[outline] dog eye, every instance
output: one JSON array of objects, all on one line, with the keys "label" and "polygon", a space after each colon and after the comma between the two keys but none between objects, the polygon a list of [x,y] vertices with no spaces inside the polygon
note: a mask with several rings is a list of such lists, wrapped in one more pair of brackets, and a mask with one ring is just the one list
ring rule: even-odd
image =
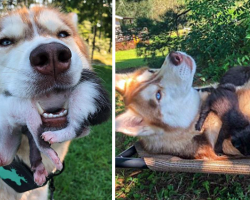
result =
[{"label": "dog eye", "polygon": [[65,38],[71,35],[69,33],[65,31],[62,31],[58,33],[58,37],[61,38]]},{"label": "dog eye", "polygon": [[0,40],[0,45],[3,46],[8,46],[14,43],[12,42],[14,41],[9,40],[11,39],[5,38]]},{"label": "dog eye", "polygon": [[156,94],[156,99],[159,101],[161,98],[161,92],[159,90]]}]

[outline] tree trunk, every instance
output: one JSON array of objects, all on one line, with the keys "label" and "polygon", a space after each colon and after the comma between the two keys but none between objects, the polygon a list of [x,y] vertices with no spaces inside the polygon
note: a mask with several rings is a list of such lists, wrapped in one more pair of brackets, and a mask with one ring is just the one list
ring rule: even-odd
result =
[{"label": "tree trunk", "polygon": [[110,38],[109,48],[108,52],[111,53],[112,43],[112,38]]},{"label": "tree trunk", "polygon": [[93,58],[95,47],[95,42],[97,30],[97,26],[95,25],[94,24],[93,30],[94,38],[93,36],[92,49],[91,59],[93,62]]}]

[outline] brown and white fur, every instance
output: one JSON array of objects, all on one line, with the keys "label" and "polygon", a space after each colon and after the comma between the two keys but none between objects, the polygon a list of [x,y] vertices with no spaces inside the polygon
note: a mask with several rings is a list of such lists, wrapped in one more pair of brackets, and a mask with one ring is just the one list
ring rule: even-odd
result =
[{"label": "brown and white fur", "polygon": [[[45,112],[54,108],[56,105],[62,107],[67,100],[68,91],[74,90],[74,97],[69,100],[72,106],[82,104],[82,108],[88,108],[91,110],[80,110],[81,106],[76,106],[71,113],[76,113],[75,118],[71,120],[70,124],[74,126],[78,123],[78,127],[75,127],[79,133],[84,132],[85,126],[97,124],[104,120],[107,116],[99,118],[99,115],[102,110],[103,99],[98,100],[97,94],[94,88],[99,86],[99,81],[93,82],[95,78],[81,75],[83,71],[87,72],[92,70],[89,60],[87,48],[77,32],[77,16],[74,14],[63,14],[55,9],[42,7],[34,7],[29,10],[24,8],[6,14],[1,17],[0,22],[0,92],[7,97],[20,98],[20,106],[17,100],[15,107],[21,107],[22,103],[26,99],[34,101],[34,105],[40,104],[40,106],[32,108]],[[34,66],[31,56],[33,50],[43,45],[49,44],[57,44],[62,45],[70,50],[71,54],[70,60],[67,61],[69,65],[65,71],[59,73],[57,70],[63,70],[60,68],[56,68],[55,65],[51,68],[50,64],[43,63],[39,63],[39,66]],[[16,199],[29,200],[36,199],[43,200],[47,199],[47,185],[38,189],[20,194],[16,192],[8,186],[0,179],[0,200],[18,200]],[[20,146],[17,151],[17,156],[30,167],[29,150],[29,144],[26,136],[22,136]],[[52,147],[58,155],[62,162],[68,150],[69,142],[64,142],[59,144],[53,144]],[[43,157],[43,162],[47,171],[51,172],[55,169],[54,165],[47,157]],[[81,81],[81,91],[83,91],[85,86],[85,92],[93,99],[89,101],[82,93],[78,95],[77,86]],[[84,113],[87,123],[80,126],[77,120],[79,120],[77,113]],[[64,138],[54,138],[53,142],[60,142],[74,138],[66,134]],[[47,134],[43,136],[45,141],[50,141],[52,138],[51,132],[47,132]],[[11,134],[20,134],[20,130],[16,130]],[[96,108],[92,108],[92,103],[97,103]],[[54,51],[52,45],[48,51]],[[13,156],[7,160],[11,162]],[[50,127],[44,130],[50,131]],[[56,95],[62,92],[62,95]],[[90,72],[90,76],[94,75]],[[59,135],[61,130],[58,130]]]},{"label": "brown and white fur", "polygon": [[[201,104],[207,97],[208,93],[200,93],[192,87],[193,79],[196,68],[196,64],[192,57],[182,52],[174,52],[167,56],[161,68],[156,70],[152,70],[147,68],[141,68],[132,73],[124,74],[116,74],[116,90],[122,95],[126,108],[125,112],[116,117],[116,131],[121,132],[130,136],[135,136],[139,137],[145,149],[152,153],[159,153],[170,154],[186,158],[209,159],[226,159],[226,156],[217,156],[214,151],[214,147],[221,127],[221,121],[214,113],[210,113],[207,118],[201,132],[195,131],[195,125],[198,118]],[[250,93],[248,90],[242,89],[238,92],[240,108],[244,114],[250,116],[249,107],[250,103],[245,101]],[[233,147],[229,139],[223,142],[223,153],[230,155],[241,155],[239,151]]]}]

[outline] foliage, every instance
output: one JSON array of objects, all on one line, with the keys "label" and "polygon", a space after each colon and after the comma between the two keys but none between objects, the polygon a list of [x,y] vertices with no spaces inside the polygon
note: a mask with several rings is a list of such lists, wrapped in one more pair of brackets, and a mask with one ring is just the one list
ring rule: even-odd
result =
[{"label": "foliage", "polygon": [[159,16],[165,13],[167,10],[175,8],[177,4],[179,5],[183,3],[185,1],[181,0],[174,1],[172,0],[117,0],[116,3],[116,14],[124,17],[141,18],[147,18],[156,20],[160,19]]},{"label": "foliage", "polygon": [[59,5],[64,10],[67,12],[74,12],[78,14],[79,22],[80,24],[84,21],[88,21],[93,25],[91,26],[97,25],[99,30],[103,32],[104,32],[105,36],[111,38],[112,36],[112,18],[111,0],[83,0],[85,1],[73,0],[70,1],[66,0],[52,0],[53,4]]},{"label": "foliage", "polygon": [[237,6],[237,1],[231,0],[217,0],[212,4],[208,1],[200,1],[196,3],[190,0],[187,6],[192,11],[188,18],[192,22],[191,26],[192,30],[183,40],[181,43],[181,49],[182,49],[195,57],[199,67],[202,67],[202,73],[205,74],[207,79],[218,79],[228,68],[228,66],[243,65],[247,65],[250,54],[250,41],[246,37],[250,18],[249,14],[250,2],[244,2]]},{"label": "foliage", "polygon": [[[144,55],[144,57],[151,67],[160,67],[161,60],[160,60],[155,56],[157,52],[161,52],[175,50],[180,50],[185,51],[194,57],[198,65],[198,70],[202,75],[204,80],[212,79],[213,80],[218,80],[221,75],[227,70],[229,66],[244,65],[248,65],[250,58],[250,29],[249,27],[250,17],[249,13],[250,5],[249,1],[221,0],[212,1],[202,0],[196,1],[188,0],[185,5],[179,6],[179,9],[171,9],[161,16],[161,20],[157,21],[146,18],[138,18],[135,25],[138,27],[148,27],[149,32],[146,36],[150,38],[150,44],[144,44],[138,45],[138,55]],[[179,34],[179,30],[188,26],[190,29],[188,32],[183,34]]]}]

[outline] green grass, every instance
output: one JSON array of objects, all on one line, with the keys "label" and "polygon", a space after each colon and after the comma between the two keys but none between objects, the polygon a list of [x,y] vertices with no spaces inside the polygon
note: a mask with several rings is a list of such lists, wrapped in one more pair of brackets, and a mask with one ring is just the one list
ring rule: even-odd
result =
[{"label": "green grass", "polygon": [[[106,200],[111,199],[112,194],[112,120],[110,119],[109,121],[100,125],[93,127],[89,136],[72,141],[67,155],[65,159],[65,170],[61,175],[55,178],[55,188],[56,186],[55,197],[56,200],[101,200]],[[112,68],[109,66],[94,66],[95,70],[102,79],[103,79],[105,88],[109,91],[111,98],[112,84]]]},{"label": "green grass", "polygon": [[[165,56],[163,56],[162,52],[156,51],[156,57],[152,60],[149,61],[149,63],[145,61],[143,56],[137,56],[136,51],[136,49],[132,49],[130,50],[120,51],[116,52],[116,70],[128,68],[133,68],[145,66],[149,66],[153,68],[159,68],[162,64],[165,58]],[[168,54],[168,50],[167,49],[164,51],[164,55],[166,55]]]},{"label": "green grass", "polygon": [[136,49],[130,49],[132,50],[121,51],[117,51],[115,55],[116,57],[116,69],[122,69],[126,68],[135,67],[146,66],[147,64],[143,59],[143,57],[137,57],[136,53]]},{"label": "green grass", "polygon": [[[188,173],[156,172],[149,170],[127,169],[122,169],[116,168],[116,190],[115,194],[117,200],[121,200],[125,199],[130,200],[168,200],[181,199],[185,200],[189,199],[196,200],[202,199],[229,200],[250,200],[250,180],[249,176],[237,175],[222,175],[212,174]],[[133,144],[138,139],[127,136],[120,133],[116,133],[116,155],[123,151]],[[121,97],[117,92],[116,97],[116,115],[124,111],[124,105]],[[130,61],[128,56],[126,59],[126,63],[130,63],[129,67],[136,67],[137,62],[133,66],[134,55]]]}]

